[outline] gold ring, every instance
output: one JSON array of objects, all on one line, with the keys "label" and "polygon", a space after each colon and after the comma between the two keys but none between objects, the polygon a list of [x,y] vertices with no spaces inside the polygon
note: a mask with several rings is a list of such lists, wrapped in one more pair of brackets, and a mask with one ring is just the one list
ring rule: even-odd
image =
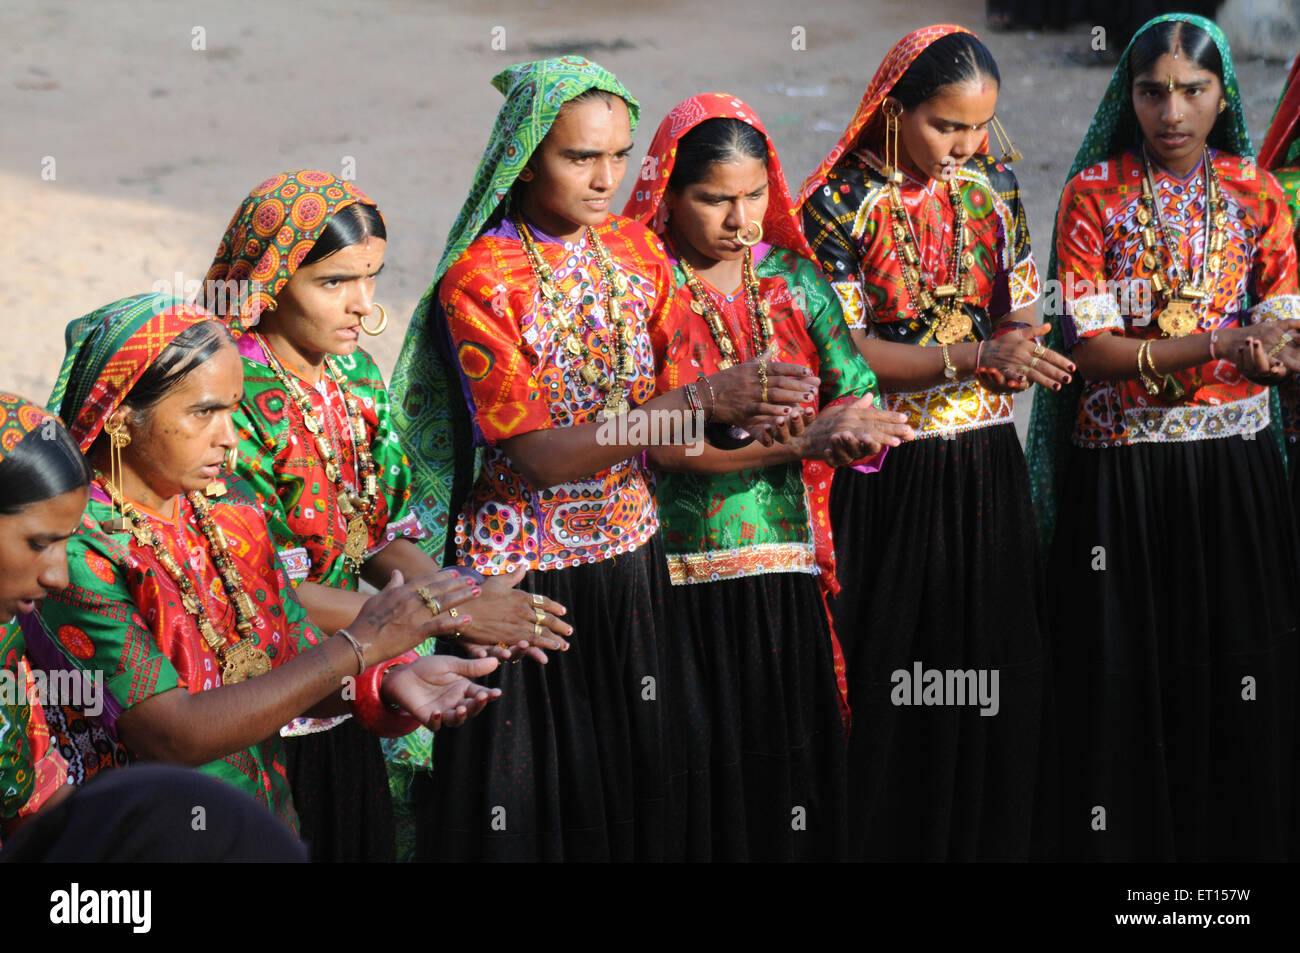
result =
[{"label": "gold ring", "polygon": [[540,638],[542,632],[542,628],[540,622],[535,622],[534,627],[534,639]]},{"label": "gold ring", "polygon": [[361,329],[369,335],[376,336],[382,333],[386,328],[388,321],[385,310],[382,305],[376,303],[372,306],[380,312],[380,322],[375,328],[367,327],[363,318],[360,324]]},{"label": "gold ring", "polygon": [[765,360],[760,360],[758,364],[758,373],[761,385],[761,394],[760,403],[767,403],[769,398],[767,369]]},{"label": "gold ring", "polygon": [[1037,356],[1034,356],[1026,367],[1026,370],[1032,370],[1039,361],[1041,359]]},{"label": "gold ring", "polygon": [[458,612],[453,606],[447,610],[450,616],[450,617],[454,619],[458,617]]},{"label": "gold ring", "polygon": [[[763,238],[763,227],[761,222],[756,220],[750,220],[743,230],[743,236],[741,228],[737,230],[735,236],[736,241],[747,247],[752,247],[758,244]],[[751,238],[747,236],[754,236]]]},{"label": "gold ring", "polygon": [[545,621],[546,617],[544,610],[538,608],[534,608],[534,612],[535,624],[539,625]]},{"label": "gold ring", "polygon": [[1293,338],[1290,332],[1284,332],[1277,342],[1267,353],[1267,357],[1274,357],[1292,343]]},{"label": "gold ring", "polygon": [[509,646],[503,641],[496,644],[497,647],[504,650],[508,650]]},{"label": "gold ring", "polygon": [[532,603],[534,607],[542,607],[544,603],[543,597],[539,594],[535,593],[531,593],[530,595]]},{"label": "gold ring", "polygon": [[440,604],[436,598],[432,596],[427,587],[422,586],[417,588],[417,592],[427,607],[435,617],[441,614],[442,610]]},{"label": "gold ring", "polygon": [[1046,349],[1041,342],[1036,345],[1032,353],[1036,357],[1041,357],[1045,353]]}]

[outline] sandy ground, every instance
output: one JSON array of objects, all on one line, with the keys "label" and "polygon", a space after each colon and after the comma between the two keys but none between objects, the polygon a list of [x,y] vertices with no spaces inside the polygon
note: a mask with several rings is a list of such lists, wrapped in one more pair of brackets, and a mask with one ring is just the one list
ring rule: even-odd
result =
[{"label": "sandy ground", "polygon": [[[61,360],[66,322],[121,295],[202,279],[225,225],[247,191],[270,174],[301,166],[339,172],[351,160],[357,183],[379,202],[389,226],[388,262],[378,295],[394,318],[387,333],[366,343],[386,373],[391,370],[408,317],[430,276],[501,103],[489,77],[508,64],[576,50],[613,69],[641,101],[644,121],[636,142],[644,149],[667,108],[695,92],[723,89],[748,99],[772,132],[793,188],[834,144],[884,53],[905,32],[931,22],[960,22],[984,34],[1004,73],[999,113],[1026,158],[1017,167],[1036,245],[1045,266],[1054,210],[1068,167],[1109,77],[1109,70],[1071,66],[1064,54],[1091,41],[1086,24],[1065,33],[989,33],[982,3],[948,1],[746,0],[619,2],[446,3],[438,0],[259,2],[0,0],[0,259],[5,265],[0,301],[8,347],[0,349],[0,387],[44,399]],[[1261,140],[1285,75],[1285,64],[1239,63],[1239,76],[1255,141]],[[803,27],[807,49],[792,49],[795,27]]]}]

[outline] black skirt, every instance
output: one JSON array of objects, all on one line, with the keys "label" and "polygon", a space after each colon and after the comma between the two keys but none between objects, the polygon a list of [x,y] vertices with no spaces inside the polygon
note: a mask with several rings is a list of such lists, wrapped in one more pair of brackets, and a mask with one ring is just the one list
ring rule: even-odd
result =
[{"label": "black skirt", "polygon": [[838,470],[832,487],[831,510],[841,592],[832,603],[836,632],[844,649],[853,721],[848,756],[850,855],[862,860],[1025,860],[1045,852],[1052,751],[1044,729],[1050,710],[1041,571],[1025,461],[1012,423],[957,434],[953,439],[929,438],[891,449],[878,475]]},{"label": "black skirt", "polygon": [[387,773],[378,737],[366,731],[352,718],[329,730],[283,739],[286,751],[288,775],[295,808],[299,816],[302,840],[308,844],[313,862],[394,862],[396,858],[395,826]]},{"label": "black skirt", "polygon": [[710,702],[711,859],[726,861],[801,861],[845,859],[846,824],[844,728],[838,704],[829,624],[815,576],[804,573],[777,573],[674,587],[671,593],[683,606]]},{"label": "black skirt", "polygon": [[1070,452],[1049,571],[1055,611],[1063,765],[1061,846],[1065,859],[1140,861],[1285,860],[1292,823],[1297,670],[1295,573],[1300,549],[1280,453],[1271,437],[1263,432],[1254,439],[1229,438]]},{"label": "black skirt", "polygon": [[670,598],[664,550],[656,537],[638,550],[597,563],[528,574],[521,588],[552,598],[568,607],[566,619],[574,628],[568,653],[552,652],[546,666],[528,660],[504,665],[482,682],[502,688],[504,694],[467,725],[438,732],[432,777],[417,776],[412,789],[417,828],[417,861],[587,861],[680,860],[709,855],[709,821],[692,804],[708,805],[708,720],[689,641]]}]

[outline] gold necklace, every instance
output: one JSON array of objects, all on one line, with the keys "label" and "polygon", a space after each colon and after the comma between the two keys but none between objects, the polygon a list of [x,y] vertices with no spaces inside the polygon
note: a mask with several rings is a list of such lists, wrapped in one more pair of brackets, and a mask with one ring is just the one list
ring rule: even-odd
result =
[{"label": "gold necklace", "polygon": [[912,222],[903,201],[897,182],[887,178],[892,218],[892,231],[896,247],[902,255],[902,276],[912,304],[919,316],[928,321],[929,329],[919,342],[924,345],[932,334],[941,344],[950,345],[966,339],[971,333],[973,325],[971,318],[964,312],[963,305],[975,292],[974,278],[968,273],[975,265],[975,255],[969,248],[970,238],[966,223],[966,211],[955,176],[948,181],[949,202],[954,214],[952,255],[948,271],[953,280],[930,290],[921,268],[921,258]]},{"label": "gold necklace", "polygon": [[[1152,271],[1151,283],[1155,291],[1165,297],[1166,303],[1158,318],[1158,325],[1165,336],[1176,338],[1188,335],[1199,326],[1200,320],[1196,313],[1196,305],[1202,302],[1206,308],[1218,279],[1227,220],[1221,201],[1221,189],[1207,149],[1203,153],[1203,181],[1206,198],[1204,222],[1205,248],[1200,264],[1200,278],[1190,278],[1192,238],[1188,236],[1188,276],[1184,276],[1177,245],[1173,242],[1156,195],[1152,166],[1144,144],[1143,153],[1145,172],[1142,184],[1142,204],[1135,213],[1144,243],[1143,264]],[[1157,228],[1170,262],[1155,271],[1160,258],[1155,232]]]},{"label": "gold necklace", "polygon": [[[715,344],[723,357],[717,363],[718,370],[727,370],[738,360],[738,344],[732,340],[714,300],[685,258],[678,258],[693,297],[690,307],[692,311],[705,319]],[[745,291],[747,312],[750,320],[751,343],[755,346],[750,357],[766,353],[775,334],[768,302],[762,299],[759,285],[753,269],[751,250],[747,249],[742,261],[742,284]]]},{"label": "gold necklace", "polygon": [[200,493],[192,492],[187,495],[208,544],[209,555],[217,569],[224,589],[235,611],[240,639],[233,640],[218,633],[210,618],[198,589],[179,563],[162,545],[148,519],[123,497],[117,488],[97,472],[97,478],[124,519],[129,521],[132,535],[140,545],[148,548],[179,589],[183,608],[194,619],[201,635],[216,655],[222,667],[222,679],[225,684],[235,684],[271,671],[271,662],[265,651],[258,647],[253,634],[255,611],[252,601],[243,587],[241,576],[230,557],[225,535],[212,517],[210,504]]},{"label": "gold necklace", "polygon": [[584,382],[606,394],[604,405],[597,415],[599,420],[626,413],[630,406],[626,398],[627,385],[636,374],[635,362],[630,350],[633,334],[622,319],[617,296],[625,294],[628,286],[626,277],[615,270],[611,257],[594,229],[588,226],[586,230],[587,241],[594,253],[603,276],[608,329],[597,327],[580,308],[576,309],[587,326],[598,335],[603,329],[613,340],[612,377],[600,371],[574,317],[566,309],[567,299],[559,290],[552,270],[543,258],[529,229],[520,216],[516,215],[514,221],[524,252],[541,293],[544,309],[565,338],[564,347],[576,362],[577,369]]},{"label": "gold necklace", "polygon": [[317,415],[309,396],[299,382],[291,376],[263,336],[253,331],[267,356],[273,371],[299,410],[305,428],[312,434],[327,476],[334,486],[336,503],[340,512],[348,522],[343,552],[346,570],[351,573],[359,573],[369,538],[368,516],[378,495],[376,468],[366,440],[365,424],[359,404],[347,388],[341,375],[327,357],[325,361],[326,374],[332,379],[345,400],[357,463],[359,492],[353,493],[347,489],[337,462],[339,454],[334,446],[325,417]]}]

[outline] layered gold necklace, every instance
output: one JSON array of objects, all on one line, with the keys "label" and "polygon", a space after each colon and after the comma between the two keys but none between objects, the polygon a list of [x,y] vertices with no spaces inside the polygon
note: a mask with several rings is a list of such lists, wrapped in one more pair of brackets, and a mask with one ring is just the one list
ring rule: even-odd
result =
[{"label": "layered gold necklace", "polygon": [[[706,320],[714,342],[722,356],[717,364],[718,370],[726,370],[741,360],[739,343],[733,340],[711,295],[685,258],[678,258],[693,297],[690,306],[692,311]],[[768,302],[762,299],[759,284],[754,271],[751,250],[746,249],[742,262],[742,284],[744,288],[753,349],[750,357],[767,353],[774,335]]]},{"label": "layered gold necklace", "polygon": [[[592,321],[580,305],[570,311],[568,299],[560,290],[552,270],[543,257],[531,232],[520,216],[516,215],[514,221],[524,252],[541,293],[544,309],[563,337],[563,346],[572,358],[583,381],[605,393],[604,405],[597,415],[598,420],[628,412],[627,387],[636,374],[635,360],[631,350],[634,335],[622,318],[618,297],[627,293],[627,278],[615,269],[612,259],[594,228],[586,227],[586,239],[595,255],[604,280],[605,308],[607,328],[602,329]],[[584,324],[596,335],[606,332],[613,345],[613,355],[610,359],[610,375],[597,366],[582,331]]]},{"label": "layered gold necklace", "polygon": [[895,247],[902,256],[902,276],[914,309],[929,325],[929,330],[920,343],[925,344],[931,333],[941,344],[950,345],[966,339],[971,334],[973,322],[963,309],[964,304],[975,295],[975,284],[970,272],[976,263],[969,232],[966,226],[967,214],[956,177],[948,181],[948,199],[954,215],[952,253],[948,270],[951,280],[931,289],[924,276],[914,227],[903,201],[897,182],[887,178],[892,220],[891,224]]},{"label": "layered gold necklace", "polygon": [[[1158,325],[1166,336],[1175,338],[1189,335],[1199,326],[1198,303],[1207,306],[1219,275],[1228,217],[1221,202],[1221,187],[1207,150],[1203,152],[1203,183],[1206,201],[1203,229],[1205,240],[1198,277],[1192,278],[1192,235],[1188,233],[1188,269],[1184,275],[1178,247],[1167,227],[1160,204],[1157,200],[1152,165],[1144,144],[1143,155],[1145,174],[1142,185],[1142,204],[1135,214],[1141,228],[1144,248],[1142,260],[1145,267],[1153,272],[1151,282],[1155,291],[1167,299],[1158,319]],[[1163,246],[1168,255],[1168,265],[1161,264],[1156,235],[1157,228]]]},{"label": "layered gold necklace", "polygon": [[348,489],[338,464],[339,454],[333,443],[325,415],[317,415],[309,395],[298,380],[288,372],[265,338],[253,331],[267,356],[271,368],[298,409],[305,427],[312,435],[327,477],[334,486],[336,503],[347,524],[343,553],[346,570],[353,574],[360,571],[370,535],[367,519],[378,496],[378,483],[375,465],[368,444],[364,418],[359,403],[347,388],[345,380],[326,356],[325,371],[342,395],[349,417],[349,426],[357,463],[358,487],[355,492]]},{"label": "layered gold necklace", "polygon": [[122,516],[129,521],[131,533],[138,543],[150,550],[181,592],[182,607],[195,621],[200,634],[219,659],[223,683],[234,684],[271,671],[270,657],[257,645],[253,632],[256,613],[251,599],[243,588],[242,578],[230,557],[228,544],[221,528],[212,517],[211,506],[201,493],[191,492],[187,496],[195,512],[198,524],[207,541],[209,554],[219,573],[224,590],[235,611],[240,638],[236,641],[219,633],[212,622],[199,589],[169,551],[163,547],[148,519],[125,500],[118,489],[100,473],[97,478]]}]

